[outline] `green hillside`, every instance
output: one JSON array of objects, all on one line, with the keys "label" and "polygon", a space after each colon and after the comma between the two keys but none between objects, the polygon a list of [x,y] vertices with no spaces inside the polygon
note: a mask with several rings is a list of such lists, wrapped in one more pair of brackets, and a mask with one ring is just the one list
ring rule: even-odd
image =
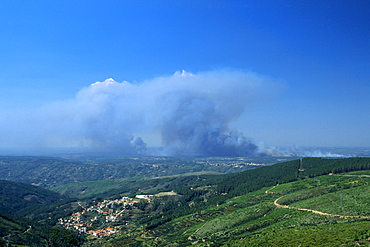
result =
[{"label": "green hillside", "polygon": [[78,234],[59,227],[52,227],[56,223],[58,218],[67,216],[79,207],[74,199],[67,199],[57,193],[32,185],[3,180],[0,180],[0,246],[75,246],[82,242],[83,238]]},{"label": "green hillside", "polygon": [[[26,215],[40,222],[52,224],[58,221],[64,223],[58,225],[45,237],[38,235],[42,239],[71,234],[71,232],[58,232],[64,224],[71,227],[78,226],[73,239],[78,239],[79,233],[88,237],[83,246],[369,246],[370,242],[370,169],[370,158],[325,159],[317,158],[303,158],[227,175],[212,175],[200,174],[189,176],[175,176],[159,178],[134,178],[73,183],[53,188],[67,196],[78,196],[79,199],[54,200],[51,193],[49,202],[41,204],[42,192],[39,200],[34,201],[39,208],[28,206],[23,207],[34,210]],[[5,220],[2,224],[9,234],[18,231],[19,235],[28,234],[29,224],[18,230]],[[149,199],[124,199],[132,205],[119,204],[117,199],[144,195],[154,195]],[[102,229],[108,234],[103,238],[93,234]],[[10,241],[4,233],[1,241]],[[11,190],[7,189],[3,193],[8,195]],[[165,195],[158,192],[172,192]]]},{"label": "green hillside", "polygon": [[[325,159],[307,158],[259,168],[235,174],[206,178],[196,181],[190,185],[171,188],[178,195],[157,198],[151,203],[144,204],[130,213],[135,215],[137,221],[129,227],[123,227],[120,232],[110,237],[90,239],[88,243],[98,246],[282,246],[365,246],[369,245],[370,229],[369,184],[370,172],[366,170],[370,162],[370,158]],[[359,170],[360,176],[338,176],[344,174],[320,175],[342,171],[349,170]]]},{"label": "green hillside", "polygon": [[74,246],[82,240],[78,234],[63,229],[59,227],[52,227],[56,222],[58,218],[67,216],[73,212],[73,199],[66,199],[57,193],[38,187],[31,185],[9,181],[0,180],[0,246],[13,246],[17,245],[22,246]]},{"label": "green hillside", "polygon": [[142,193],[149,194],[154,194],[163,191],[168,191],[179,187],[188,186],[200,181],[212,179],[216,177],[220,177],[222,175],[216,175],[199,173],[198,175],[184,175],[155,178],[129,178],[123,179],[91,181],[72,183],[51,188],[49,189],[64,196],[80,198],[80,199],[85,200],[97,198],[103,198],[108,199],[111,197],[117,197],[117,195],[133,195]]},{"label": "green hillside", "polygon": [[29,207],[37,207],[41,205],[49,205],[65,198],[54,192],[35,186],[27,184],[3,180],[0,180],[0,211],[5,212],[10,214],[14,214],[19,216],[21,211]]},{"label": "green hillside", "polygon": [[370,165],[369,158],[355,157],[356,158],[336,159],[312,158],[303,158],[301,163],[300,170],[300,176],[307,176],[311,177],[331,173],[337,173],[354,171],[365,170],[370,170]]},{"label": "green hillside", "polygon": [[80,245],[83,241],[83,237],[73,232],[65,230],[61,228],[57,227],[53,227],[45,225],[29,220],[17,217],[6,213],[0,212],[0,246],[32,246],[36,247],[43,246],[59,246],[63,247],[76,246]]},{"label": "green hillside", "polygon": [[[224,204],[206,208],[200,208],[194,212],[162,222],[153,226],[153,221],[146,221],[146,228],[139,227],[135,229],[127,228],[113,238],[95,241],[101,245],[106,246],[119,246],[141,244],[140,246],[368,246],[370,242],[370,209],[369,205],[370,197],[370,177],[355,177],[323,175],[314,178],[310,178],[264,188],[244,195],[227,200]],[[170,209],[160,217],[171,213]],[[282,207],[277,206],[274,202],[278,203]]]}]

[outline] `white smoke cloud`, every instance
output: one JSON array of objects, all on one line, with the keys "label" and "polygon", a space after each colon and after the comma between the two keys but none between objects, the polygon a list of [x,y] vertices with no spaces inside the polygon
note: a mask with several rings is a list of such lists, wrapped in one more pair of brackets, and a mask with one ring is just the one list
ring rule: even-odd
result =
[{"label": "white smoke cloud", "polygon": [[282,90],[282,85],[278,81],[253,73],[241,71],[222,70],[192,74],[184,71],[178,72],[171,76],[160,77],[138,83],[117,82],[111,78],[101,82],[94,83],[78,92],[75,98],[66,101],[53,103],[40,109],[29,110],[15,116],[11,114],[0,126],[3,130],[3,137],[0,142],[0,146],[27,147],[82,147],[91,148],[98,151],[119,154],[142,155],[149,154],[145,138],[150,137],[150,141],[161,147],[157,154],[168,155],[253,155],[259,152],[259,148],[255,143],[237,130],[232,130],[228,128],[232,121],[238,119],[247,107],[268,101]]},{"label": "white smoke cloud", "polygon": [[258,152],[264,154],[272,156],[294,157],[311,157],[332,158],[338,158],[353,157],[353,155],[347,155],[329,152],[324,152],[320,150],[316,149],[307,149],[301,148],[297,146],[286,148],[267,147],[266,148],[264,144],[259,144],[258,148]]}]

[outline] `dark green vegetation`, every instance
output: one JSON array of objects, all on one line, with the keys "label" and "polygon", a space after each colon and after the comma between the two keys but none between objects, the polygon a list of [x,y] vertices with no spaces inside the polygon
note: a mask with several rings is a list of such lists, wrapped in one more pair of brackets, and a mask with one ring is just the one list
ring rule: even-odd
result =
[{"label": "dark green vegetation", "polygon": [[63,198],[60,194],[38,187],[22,183],[12,182],[13,181],[0,180],[0,194],[2,195],[0,199],[0,211],[8,213],[14,213],[19,214],[19,211],[27,207],[31,207],[33,206],[37,207],[40,205],[48,205],[63,199]]},{"label": "dark green vegetation", "polygon": [[[117,180],[110,180],[73,183],[52,188],[66,196],[78,197],[79,202],[73,199],[64,200],[60,197],[38,205],[40,217],[30,217],[38,222],[53,224],[44,218],[55,219],[53,209],[57,212],[62,208],[58,217],[65,217],[72,212],[81,212],[81,205],[87,207],[103,200],[138,194],[155,194],[159,192],[174,191],[178,195],[155,197],[151,203],[143,201],[125,211],[130,222],[127,226],[123,225],[119,233],[106,237],[98,238],[89,236],[83,246],[259,246],[368,246],[370,242],[370,182],[370,173],[370,158],[325,159],[319,158],[305,158],[301,160],[294,160],[232,174],[220,175],[199,174],[188,176],[175,176],[159,178],[128,178]],[[4,233],[2,242],[21,243],[26,245],[47,246],[45,241],[56,241],[62,235],[67,242],[59,246],[79,245],[81,239],[79,235],[57,227],[51,228],[44,225],[47,233],[35,235],[34,242],[16,242]],[[27,219],[29,223],[23,223],[23,228],[9,228],[9,223],[1,223],[8,234],[23,236],[32,231],[31,222]],[[25,205],[26,209],[33,206]],[[34,245],[38,240],[40,245]]]},{"label": "dark green vegetation", "polygon": [[27,184],[3,180],[0,180],[0,211],[6,213],[19,217],[28,218],[26,219],[34,220],[51,225],[54,225],[58,218],[68,215],[78,208],[77,200],[72,198],[68,198],[50,190]]},{"label": "dark green vegetation", "polygon": [[75,205],[77,200],[71,199],[67,199],[54,192],[38,187],[31,185],[9,181],[0,180],[0,246],[10,246],[10,244],[33,246],[73,246],[82,242],[84,238],[78,234],[58,227],[52,227],[58,218],[67,216],[77,209]]},{"label": "dark green vegetation", "polygon": [[202,174],[198,175],[177,176],[158,178],[132,178],[113,180],[92,181],[72,183],[51,188],[51,190],[59,193],[64,196],[75,197],[84,200],[114,199],[118,196],[124,196],[133,197],[137,194],[155,194],[164,191],[169,191],[180,187],[192,185],[200,181],[212,179],[221,176],[219,175],[213,175]]},{"label": "dark green vegetation", "polygon": [[62,228],[49,226],[25,219],[19,218],[12,215],[0,212],[0,246],[46,246],[74,246],[78,245],[84,241],[84,238],[78,234],[74,232],[68,231]]},{"label": "dark green vegetation", "polygon": [[46,225],[41,224],[30,220],[19,218],[12,215],[0,212],[0,246],[51,246],[55,247],[62,246],[77,246],[85,241],[83,236],[74,232],[66,230],[62,228],[58,227],[53,227]]},{"label": "dark green vegetation", "polygon": [[365,170],[370,170],[370,165],[367,158],[360,158],[338,159],[333,159],[311,158],[304,158],[300,167],[300,176],[302,177],[306,176],[311,177],[331,173],[338,173],[354,171]]}]

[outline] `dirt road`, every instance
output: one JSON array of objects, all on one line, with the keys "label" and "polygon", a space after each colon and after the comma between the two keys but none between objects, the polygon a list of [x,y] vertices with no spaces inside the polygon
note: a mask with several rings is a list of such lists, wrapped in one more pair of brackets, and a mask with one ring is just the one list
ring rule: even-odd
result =
[{"label": "dirt road", "polygon": [[[287,205],[283,205],[278,203],[279,200],[285,196],[281,196],[274,201],[274,205],[279,208],[293,209],[296,210],[302,211],[306,211],[321,215],[329,216],[333,217],[346,218],[353,218],[366,219],[370,218],[370,216],[360,216],[342,215],[326,213],[321,211],[304,208],[294,207]],[[266,193],[274,193],[272,192],[268,191],[272,189],[271,187],[270,189],[265,192]],[[274,185],[273,189],[275,187]]]}]

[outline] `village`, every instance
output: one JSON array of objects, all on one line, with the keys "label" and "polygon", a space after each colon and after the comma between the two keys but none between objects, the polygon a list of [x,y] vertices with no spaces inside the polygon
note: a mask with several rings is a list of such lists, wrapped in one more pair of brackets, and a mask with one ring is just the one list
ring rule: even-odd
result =
[{"label": "village", "polygon": [[58,224],[67,229],[73,230],[93,236],[98,237],[103,237],[112,235],[120,231],[121,228],[130,224],[127,220],[127,212],[136,207],[134,206],[142,201],[149,203],[152,202],[153,195],[136,195],[135,198],[122,197],[121,199],[109,200],[105,200],[96,204],[96,205],[85,208],[79,202],[79,206],[84,210],[80,212],[73,213],[70,217],[58,219]]},{"label": "village", "polygon": [[250,166],[263,166],[266,164],[259,163],[239,161],[235,161],[233,158],[231,161],[227,162],[225,162],[226,158],[222,159],[224,160],[218,162],[216,161],[211,161],[211,162],[207,160],[205,162],[204,160],[195,162],[199,164],[204,164],[209,166],[220,167],[227,167],[240,168],[244,168]]}]

